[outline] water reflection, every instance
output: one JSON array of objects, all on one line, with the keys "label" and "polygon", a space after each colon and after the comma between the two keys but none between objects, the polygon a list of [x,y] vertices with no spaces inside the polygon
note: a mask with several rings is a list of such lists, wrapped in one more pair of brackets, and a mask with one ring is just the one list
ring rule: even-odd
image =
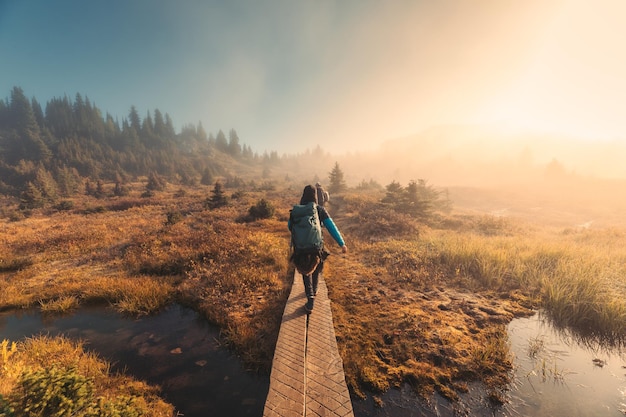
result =
[{"label": "water reflection", "polygon": [[175,406],[186,417],[204,417],[212,415],[239,416],[261,416],[269,385],[269,376],[253,374],[245,371],[237,358],[218,344],[219,329],[211,326],[193,311],[174,304],[157,316],[137,319],[125,318],[109,309],[101,308],[85,308],[73,315],[62,317],[43,316],[36,311],[0,313],[0,339],[18,340],[43,333],[53,336],[62,334],[70,338],[83,340],[86,348],[96,351],[99,355],[113,364],[112,370],[123,370],[137,378],[162,387],[164,398]]},{"label": "water reflection", "polygon": [[509,337],[515,357],[515,377],[511,392],[511,403],[503,410],[505,416],[544,416],[567,415],[594,416],[623,416],[626,409],[626,360],[620,349],[592,343],[587,340],[582,340],[566,331],[558,331],[545,320],[540,313],[532,317],[514,320],[509,326]]},{"label": "water reflection", "polygon": [[[261,416],[269,385],[269,376],[247,373],[237,358],[218,345],[219,330],[200,318],[194,311],[174,305],[158,316],[138,319],[125,318],[106,308],[84,308],[79,313],[65,317],[43,316],[36,311],[0,313],[0,339],[16,340],[37,334],[62,335],[84,341],[85,345],[113,364],[113,370],[124,370],[137,378],[162,386],[164,397],[187,417],[226,416]],[[354,417],[481,416],[499,417],[606,416],[623,416],[626,412],[626,360],[621,351],[583,341],[563,331],[556,331],[539,313],[532,317],[512,320],[508,328],[515,369],[508,404],[494,410],[485,400],[485,392],[477,385],[470,385],[470,392],[462,395],[459,403],[451,403],[436,394],[428,404],[421,401],[408,386],[382,395],[384,407],[377,407],[371,399],[364,401],[353,399]]]},{"label": "water reflection", "polygon": [[498,417],[611,416],[623,416],[626,412],[626,359],[619,347],[612,347],[608,344],[593,343],[589,338],[582,338],[567,331],[555,329],[540,313],[531,317],[515,319],[508,326],[509,339],[514,358],[513,382],[508,393],[508,403],[503,406],[494,408],[485,400],[486,392],[477,384],[470,384],[468,393],[460,395],[460,401],[452,404],[436,394],[428,404],[421,402],[409,387],[390,391],[381,396],[385,406],[379,409],[371,399],[363,401],[352,399],[356,417],[409,417],[428,416],[447,417],[470,416]]}]

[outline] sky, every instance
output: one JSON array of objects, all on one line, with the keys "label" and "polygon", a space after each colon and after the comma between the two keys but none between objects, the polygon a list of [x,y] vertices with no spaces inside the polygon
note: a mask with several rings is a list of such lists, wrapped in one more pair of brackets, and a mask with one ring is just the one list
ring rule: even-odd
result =
[{"label": "sky", "polygon": [[626,142],[626,23],[626,1],[622,0],[438,0],[316,0],[217,1],[191,0],[170,1],[160,0],[0,0],[0,98],[8,98],[14,85],[43,105],[53,97],[87,97],[103,112],[123,120],[134,105],[142,117],[156,109],[171,116],[177,131],[185,125],[201,123],[207,133],[236,130],[241,142],[260,152],[295,153],[320,146],[331,153],[375,149],[387,140],[417,134],[433,126],[452,124],[484,124],[528,131],[552,132],[587,139]]}]

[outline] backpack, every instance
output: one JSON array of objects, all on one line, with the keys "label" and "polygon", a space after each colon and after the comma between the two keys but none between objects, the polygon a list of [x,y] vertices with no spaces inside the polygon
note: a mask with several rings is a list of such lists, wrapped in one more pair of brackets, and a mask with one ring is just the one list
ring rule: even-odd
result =
[{"label": "backpack", "polygon": [[316,203],[311,202],[305,205],[296,205],[292,208],[290,216],[291,222],[291,240],[294,251],[291,260],[301,274],[306,275],[310,274],[317,266],[321,258],[323,250],[323,239],[321,226]]},{"label": "backpack", "polygon": [[320,186],[321,187],[316,187],[316,190],[318,202],[319,205],[324,206],[329,200],[329,193],[326,191]]}]

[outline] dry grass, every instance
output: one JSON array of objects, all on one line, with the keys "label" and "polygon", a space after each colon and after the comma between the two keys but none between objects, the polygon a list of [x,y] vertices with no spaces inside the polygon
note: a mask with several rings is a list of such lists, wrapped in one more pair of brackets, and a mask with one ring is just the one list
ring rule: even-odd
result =
[{"label": "dry grass", "polygon": [[363,397],[367,391],[377,392],[408,382],[426,396],[435,389],[448,398],[454,398],[465,389],[464,381],[480,380],[490,388],[488,399],[497,402],[504,397],[499,392],[505,390],[512,364],[504,325],[514,317],[529,314],[534,307],[542,306],[558,325],[570,327],[581,337],[593,338],[602,343],[623,343],[626,337],[626,303],[623,298],[626,281],[626,249],[619,243],[625,234],[615,230],[589,231],[539,229],[501,218],[493,219],[467,216],[440,220],[435,228],[422,225],[417,234],[399,239],[383,227],[375,240],[354,239],[352,233],[357,223],[371,223],[368,217],[347,209],[336,221],[350,223],[348,238],[352,251],[350,259],[332,258],[326,271],[338,339],[349,385],[354,392]]},{"label": "dry grass", "polygon": [[[324,270],[333,309],[337,337],[350,389],[361,397],[407,383],[426,396],[435,390],[449,398],[456,398],[469,381],[481,381],[490,387],[489,399],[501,398],[511,367],[505,325],[514,317],[524,315],[541,305],[557,323],[604,341],[620,341],[626,336],[626,307],[623,297],[626,287],[626,249],[622,249],[624,232],[617,230],[568,230],[538,229],[506,219],[487,216],[453,215],[432,219],[428,225],[376,206],[376,197],[353,195],[334,198],[329,211],[346,237],[351,252],[346,256],[338,255],[333,242],[328,245],[334,252]],[[292,272],[287,262],[288,236],[286,225],[288,210],[299,197],[299,191],[287,190],[237,193],[226,207],[209,211],[203,204],[211,188],[188,188],[183,194],[177,186],[147,200],[133,196],[123,199],[77,201],[73,212],[39,214],[16,221],[0,220],[0,309],[36,306],[52,311],[67,311],[87,302],[107,302],[126,314],[153,314],[172,301],[191,306],[222,328],[223,342],[238,352],[248,368],[269,371]],[[249,208],[262,197],[278,208],[275,218],[253,222],[242,222]]]},{"label": "dry grass", "polygon": [[[101,403],[113,403],[125,398],[133,398],[134,410],[146,416],[161,417],[169,417],[173,414],[174,408],[160,399],[158,389],[141,382],[120,374],[111,374],[110,365],[92,353],[86,352],[81,343],[73,342],[61,337],[52,338],[41,336],[16,343],[4,340],[0,345],[0,398],[4,398],[13,403],[15,408],[23,399],[24,393],[21,392],[21,382],[26,375],[32,375],[39,371],[46,369],[61,369],[72,372],[93,384],[93,398]],[[23,410],[16,408],[17,415],[24,415]]]}]

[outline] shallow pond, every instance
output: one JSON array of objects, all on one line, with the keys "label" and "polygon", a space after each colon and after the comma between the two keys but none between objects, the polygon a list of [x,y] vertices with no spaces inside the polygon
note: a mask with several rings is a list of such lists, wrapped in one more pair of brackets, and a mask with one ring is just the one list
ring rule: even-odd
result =
[{"label": "shallow pond", "polygon": [[126,318],[106,308],[83,308],[76,314],[62,317],[42,315],[36,311],[0,313],[0,339],[19,340],[26,336],[45,334],[53,336],[60,334],[83,341],[86,349],[95,351],[103,358],[113,363],[113,370],[123,370],[137,378],[162,387],[163,397],[186,417],[229,416],[261,416],[269,385],[269,377],[246,372],[238,358],[218,344],[219,329],[210,325],[194,311],[174,305],[157,316],[134,319]]},{"label": "shallow pond", "polygon": [[588,342],[581,341],[568,332],[555,330],[539,313],[532,317],[514,320],[509,326],[509,337],[516,356],[516,367],[515,378],[511,393],[511,403],[503,415],[512,416],[623,416],[626,411],[626,358],[619,348],[610,349]]},{"label": "shallow pond", "polygon": [[531,317],[512,320],[508,327],[510,345],[515,357],[513,382],[507,394],[509,401],[505,406],[494,408],[486,403],[484,391],[480,387],[471,386],[468,394],[464,395],[459,403],[452,404],[436,394],[429,405],[420,402],[410,388],[391,391],[382,396],[385,407],[376,408],[371,400],[354,402],[355,414],[360,417],[421,417],[426,416],[449,417],[466,416],[505,417],[604,416],[624,416],[626,412],[626,356],[618,349],[612,349],[581,342],[565,331],[558,331],[538,314]]},{"label": "shallow pond", "polygon": [[[130,319],[105,308],[83,308],[77,314],[62,317],[44,316],[35,311],[0,313],[0,339],[18,340],[26,336],[42,334],[61,335],[84,341],[85,346],[113,364],[113,370],[123,370],[137,378],[162,387],[163,397],[171,403],[186,417],[227,416],[261,416],[269,385],[269,376],[246,372],[238,358],[219,345],[219,329],[209,324],[194,311],[175,305],[157,316]],[[371,398],[365,401],[353,400],[355,417],[482,416],[512,417],[527,416],[539,417],[566,416],[624,416],[626,408],[626,359],[618,352],[578,344],[570,335],[557,331],[538,315],[514,320],[509,326],[509,338],[515,357],[514,381],[508,394],[510,402],[494,410],[484,400],[484,392],[478,387],[472,387],[459,403],[452,404],[436,395],[428,405],[416,398],[409,388],[391,391],[382,396],[385,407],[375,407]]]}]

